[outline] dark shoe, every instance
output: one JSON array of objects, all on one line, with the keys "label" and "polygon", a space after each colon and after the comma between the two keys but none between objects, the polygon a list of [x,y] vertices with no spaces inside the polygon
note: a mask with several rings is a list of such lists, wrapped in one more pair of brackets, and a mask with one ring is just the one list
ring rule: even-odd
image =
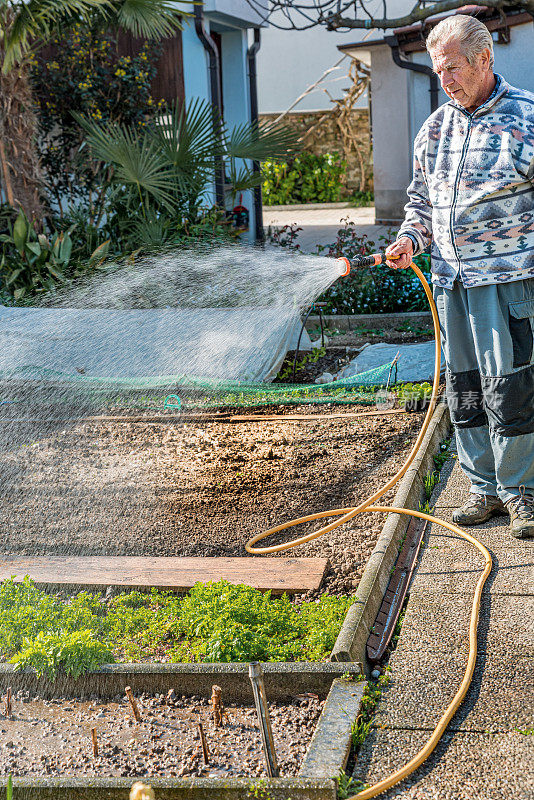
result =
[{"label": "dark shoe", "polygon": [[520,494],[512,498],[506,502],[506,507],[509,511],[511,520],[510,529],[511,534],[516,538],[521,539],[534,538],[534,495],[526,493],[524,487],[520,487]]},{"label": "dark shoe", "polygon": [[453,522],[459,525],[469,526],[483,523],[495,516],[506,515],[508,512],[502,500],[497,496],[477,494],[472,493],[464,505],[456,510],[453,514]]}]

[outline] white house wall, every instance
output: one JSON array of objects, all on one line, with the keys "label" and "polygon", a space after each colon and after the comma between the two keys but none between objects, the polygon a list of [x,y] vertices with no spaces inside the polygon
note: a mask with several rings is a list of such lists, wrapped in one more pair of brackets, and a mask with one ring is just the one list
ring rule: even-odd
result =
[{"label": "white house wall", "polygon": [[374,177],[375,203],[377,218],[384,222],[399,219],[400,215],[399,210],[405,205],[406,187],[410,181],[411,165],[411,131],[409,101],[409,71],[398,68],[392,61],[391,50],[388,45],[380,45],[371,49],[372,93],[373,167]]},{"label": "white house wall", "polygon": [[[208,33],[216,31],[221,35],[223,99],[224,120],[229,127],[250,122],[250,96],[247,61],[247,52],[249,44],[249,29],[253,24],[249,5],[243,0],[214,0],[204,6],[205,13],[204,25]],[[185,99],[189,104],[195,97],[210,101],[209,57],[195,30],[194,19],[185,17],[182,35]],[[250,239],[254,236],[254,214],[252,192],[244,192],[243,197],[243,204],[250,210]],[[215,202],[214,188],[207,202]],[[257,24],[258,20],[257,15],[252,15]],[[241,12],[243,17],[235,16]]]},{"label": "white house wall", "polygon": [[[280,113],[286,110],[303,92],[340,59],[341,53],[337,50],[337,46],[361,41],[365,38],[376,38],[378,32],[361,29],[355,29],[342,32],[328,31],[321,25],[302,31],[286,31],[270,26],[262,32],[262,46],[257,58],[258,68],[258,92],[260,113]],[[351,60],[347,57],[337,72],[329,75],[322,84],[299,103],[296,111],[313,111],[331,108],[332,104],[322,87],[326,86],[334,97],[341,97],[348,86],[347,76]],[[396,16],[406,13],[413,6],[413,0],[388,0],[388,14]],[[366,0],[365,6],[375,17],[382,17],[382,0]],[[273,22],[284,24],[285,17],[280,13],[272,17]],[[362,97],[358,103],[360,107],[366,105],[366,98]],[[343,78],[332,83],[333,75]]]}]

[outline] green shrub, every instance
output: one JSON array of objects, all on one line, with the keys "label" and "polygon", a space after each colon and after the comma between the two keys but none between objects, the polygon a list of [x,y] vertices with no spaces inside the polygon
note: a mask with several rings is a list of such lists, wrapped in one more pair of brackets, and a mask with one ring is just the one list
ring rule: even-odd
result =
[{"label": "green shrub", "polygon": [[[421,283],[412,270],[393,270],[385,266],[352,269],[349,276],[335,282],[318,300],[326,303],[325,314],[350,314],[389,313],[411,311],[428,311],[428,302]],[[335,241],[329,245],[317,247],[317,252],[335,258],[344,256],[350,259],[360,256],[365,256],[384,249],[395,237],[394,231],[388,232],[388,236],[380,236],[377,244],[365,235],[360,235],[356,224],[349,220],[345,221],[344,227],[339,229]],[[429,281],[430,258],[427,254],[415,257],[415,261]]]},{"label": "green shrub", "polygon": [[169,661],[292,661],[321,660],[328,656],[352,599],[324,595],[316,602],[293,603],[285,595],[279,598],[245,585],[235,586],[225,581],[197,585],[184,597],[154,590],[150,593],[130,592],[120,594],[106,601],[98,594],[83,592],[66,599],[43,592],[28,578],[19,584],[10,579],[0,584],[0,654],[20,669],[30,667],[53,679],[60,669],[74,676],[114,660],[127,661],[149,658]]},{"label": "green shrub", "polygon": [[262,165],[263,185],[262,183],[263,200],[265,204],[276,205],[321,202],[335,202],[339,200],[343,189],[343,180],[346,169],[346,163],[338,152],[333,152],[318,156],[308,152],[304,152],[287,162],[268,159]]},{"label": "green shrub", "polygon": [[56,230],[50,235],[38,232],[21,211],[16,218],[13,224],[7,219],[8,233],[0,234],[0,287],[16,301],[24,300],[38,293],[52,290],[66,281],[99,266],[107,255],[109,242],[104,242],[82,263],[80,259],[81,254],[73,252],[73,241],[72,236],[75,226],[71,226],[65,230]]},{"label": "green shrub", "polygon": [[39,677],[44,675],[51,680],[55,679],[60,669],[68,675],[76,678],[88,670],[94,670],[103,664],[113,661],[112,653],[107,647],[95,639],[91,630],[81,630],[70,633],[46,634],[42,631],[33,639],[24,638],[21,650],[10,659],[10,663],[14,664],[17,669],[33,668]]},{"label": "green shrub", "polygon": [[[118,55],[117,34],[108,28],[104,18],[95,15],[92,24],[80,23],[59,30],[49,41],[44,56],[32,56],[32,90],[38,106],[40,136],[39,140],[40,162],[44,173],[46,190],[60,208],[81,202],[86,205],[93,223],[101,212],[100,194],[103,176],[100,165],[88,158],[87,150],[81,148],[85,136],[71,112],[78,112],[98,122],[114,122],[140,127],[164,105],[164,101],[151,95],[151,84],[162,48],[160,43],[146,40],[137,56]],[[53,58],[49,54],[52,46]]]}]

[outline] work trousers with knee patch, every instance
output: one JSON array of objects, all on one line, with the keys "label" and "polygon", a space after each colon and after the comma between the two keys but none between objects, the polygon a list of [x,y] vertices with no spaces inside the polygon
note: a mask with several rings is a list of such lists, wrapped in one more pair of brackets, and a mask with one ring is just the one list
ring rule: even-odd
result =
[{"label": "work trousers with knee patch", "polygon": [[534,278],[499,284],[465,288],[456,281],[451,289],[434,286],[434,295],[439,315],[446,366],[446,392],[452,421],[456,429],[459,463],[471,482],[471,491],[475,493],[497,495],[505,502],[518,493],[523,485],[529,493],[534,493]]}]

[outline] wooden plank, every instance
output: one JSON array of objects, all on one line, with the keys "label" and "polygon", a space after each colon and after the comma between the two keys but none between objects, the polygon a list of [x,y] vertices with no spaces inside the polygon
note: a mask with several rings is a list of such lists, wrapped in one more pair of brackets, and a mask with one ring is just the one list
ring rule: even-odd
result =
[{"label": "wooden plank", "polygon": [[20,582],[27,574],[38,585],[94,587],[100,589],[112,586],[127,589],[152,587],[180,592],[188,591],[196,582],[226,580],[233,584],[246,584],[261,590],[271,590],[274,594],[307,592],[319,588],[328,565],[328,560],[323,558],[308,558],[216,557],[206,558],[182,557],[75,556],[71,557],[53,556],[34,557],[4,556],[0,559],[0,581],[14,576]]}]

